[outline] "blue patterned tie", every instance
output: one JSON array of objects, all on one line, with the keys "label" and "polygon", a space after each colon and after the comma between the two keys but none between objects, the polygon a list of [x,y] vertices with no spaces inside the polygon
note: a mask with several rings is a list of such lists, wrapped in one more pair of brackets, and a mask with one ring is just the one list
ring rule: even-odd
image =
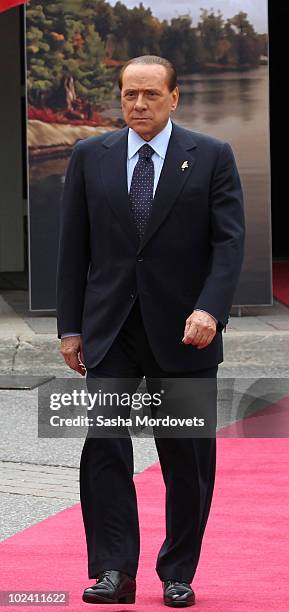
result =
[{"label": "blue patterned tie", "polygon": [[139,237],[142,238],[150,215],[153,199],[154,175],[154,164],[151,158],[154,152],[151,146],[145,143],[138,151],[139,159],[135,166],[132,178],[129,196],[131,205],[131,210]]}]

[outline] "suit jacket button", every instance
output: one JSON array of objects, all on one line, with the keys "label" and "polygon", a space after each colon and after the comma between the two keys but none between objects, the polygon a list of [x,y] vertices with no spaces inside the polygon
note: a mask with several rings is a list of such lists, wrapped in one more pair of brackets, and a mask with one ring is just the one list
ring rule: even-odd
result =
[{"label": "suit jacket button", "polygon": [[139,262],[143,262],[143,257],[138,257],[137,260]]}]

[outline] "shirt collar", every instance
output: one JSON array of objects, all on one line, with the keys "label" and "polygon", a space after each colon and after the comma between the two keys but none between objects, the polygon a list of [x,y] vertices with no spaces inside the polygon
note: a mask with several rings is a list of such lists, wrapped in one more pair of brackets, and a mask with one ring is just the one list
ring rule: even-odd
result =
[{"label": "shirt collar", "polygon": [[146,141],[138,134],[131,128],[129,128],[128,135],[128,159],[131,159],[137,152],[140,147],[145,144],[149,144],[160,157],[165,158],[166,153],[168,145],[172,130],[172,123],[170,117],[165,127],[154,137],[150,141]]}]

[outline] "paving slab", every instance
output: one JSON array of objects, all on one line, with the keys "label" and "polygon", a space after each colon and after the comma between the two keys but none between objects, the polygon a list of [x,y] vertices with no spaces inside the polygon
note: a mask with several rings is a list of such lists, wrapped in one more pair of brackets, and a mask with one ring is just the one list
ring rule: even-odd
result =
[{"label": "paving slab", "polygon": [[231,331],[239,331],[243,332],[258,331],[266,333],[270,331],[270,326],[268,329],[268,323],[262,320],[258,317],[247,316],[245,317],[230,317],[230,321],[227,327],[227,334]]},{"label": "paving slab", "polygon": [[2,492],[0,496],[0,541],[10,537],[16,533],[25,529],[72,505],[72,504],[63,499],[37,497],[29,495],[21,495],[13,493],[4,493]]},{"label": "paving slab", "polygon": [[57,335],[57,328],[56,317],[47,317],[44,316],[40,317],[30,317],[24,319],[25,323],[29,326],[32,331],[37,334],[52,334]]},{"label": "paving slab", "polygon": [[234,317],[240,317],[253,316],[266,315],[279,314],[288,316],[288,307],[275,299],[274,299],[272,303],[267,305],[243,306],[239,307],[233,306],[231,310],[231,315]]},{"label": "paving slab", "polygon": [[1,337],[10,337],[13,329],[13,336],[17,336],[21,334],[29,333],[29,327],[21,317],[21,316],[16,313],[15,309],[11,307],[1,294],[0,297],[0,306],[1,328]]},{"label": "paving slab", "polygon": [[16,374],[5,374],[7,375],[0,374],[0,390],[27,389],[25,390],[37,388],[43,384],[55,378],[51,376],[49,377],[40,376],[22,375]]},{"label": "paving slab", "polygon": [[282,366],[289,367],[289,332],[276,330],[263,333],[256,331],[249,333],[241,333],[230,330],[227,334],[223,334],[224,342],[224,359],[227,366],[237,366],[244,365],[248,367],[252,366],[271,367]]},{"label": "paving slab", "polygon": [[289,329],[289,315],[288,317],[280,316],[271,316],[267,315],[269,316],[259,316],[258,319],[260,321],[268,326],[269,325],[276,329],[281,330],[288,331]]}]

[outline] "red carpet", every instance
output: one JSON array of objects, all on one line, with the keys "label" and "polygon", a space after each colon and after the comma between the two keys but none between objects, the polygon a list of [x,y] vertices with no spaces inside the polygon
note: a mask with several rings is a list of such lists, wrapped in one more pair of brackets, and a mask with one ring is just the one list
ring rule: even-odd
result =
[{"label": "red carpet", "polygon": [[289,261],[281,261],[279,262],[273,262],[273,293],[274,297],[285,305],[289,306]]},{"label": "red carpet", "polygon": [[[214,499],[203,546],[202,556],[194,582],[197,598],[197,609],[211,610],[215,612],[289,610],[289,533],[288,529],[289,507],[289,441],[285,439],[244,439],[218,439],[218,466]],[[95,582],[87,580],[86,565],[86,554],[80,508],[78,504],[8,539],[1,544],[1,590],[66,590],[70,592],[69,611],[89,610],[89,605],[81,602],[81,594],[84,587]],[[141,540],[142,548],[138,578],[138,587],[136,605],[97,606],[96,609],[123,612],[130,610],[144,611],[150,608],[152,612],[165,609],[161,601],[161,585],[154,570],[155,559],[164,534],[164,492],[159,465],[157,464],[135,477],[138,493],[141,527]],[[56,606],[43,606],[40,610],[55,610]],[[25,605],[25,611],[33,611],[35,607]],[[9,605],[10,610],[19,609]]]},{"label": "red carpet", "polygon": [[236,422],[229,426],[219,430],[217,435],[218,437],[233,438],[240,438],[244,437],[251,438],[265,437],[276,438],[289,438],[289,396],[287,396],[259,411],[254,414]]}]

